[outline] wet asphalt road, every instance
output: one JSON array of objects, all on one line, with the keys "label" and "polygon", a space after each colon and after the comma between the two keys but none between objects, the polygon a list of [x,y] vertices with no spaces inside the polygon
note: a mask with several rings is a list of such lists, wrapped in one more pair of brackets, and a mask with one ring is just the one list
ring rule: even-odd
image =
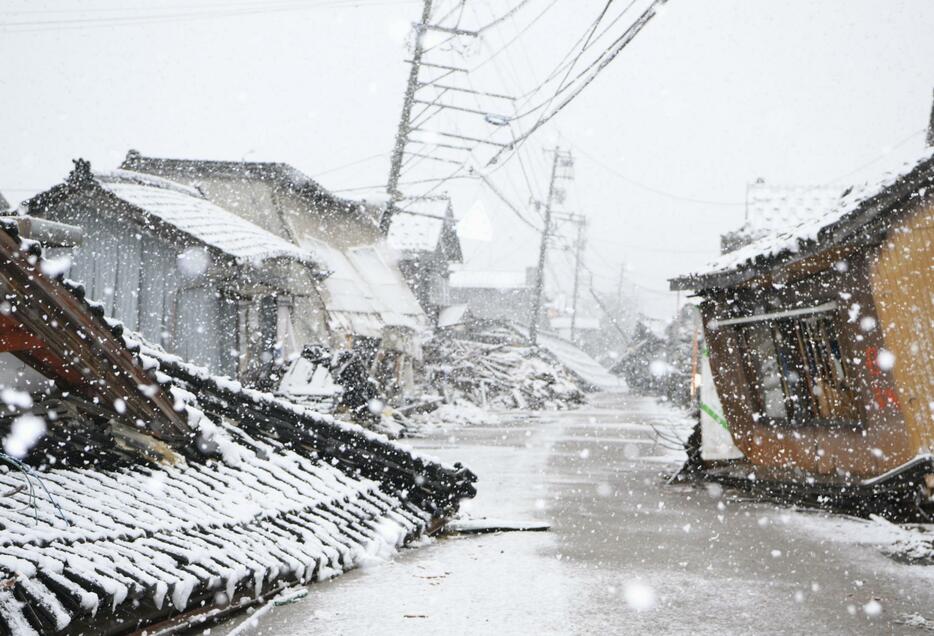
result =
[{"label": "wet asphalt road", "polygon": [[[244,633],[263,634],[682,634],[821,634],[934,633],[908,623],[934,619],[934,569],[899,564],[882,555],[874,544],[880,540],[863,522],[743,500],[716,488],[666,484],[664,476],[676,470],[683,453],[668,447],[674,437],[687,435],[687,424],[680,414],[645,398],[606,394],[593,397],[591,405],[575,411],[529,415],[492,427],[472,427],[440,432],[412,444],[447,461],[463,461],[480,476],[478,497],[463,508],[469,515],[552,521],[551,532],[462,536],[429,541],[417,550],[405,550],[390,562],[352,572],[330,582],[312,586],[305,601],[275,609]],[[225,634],[238,620],[211,631]]]}]

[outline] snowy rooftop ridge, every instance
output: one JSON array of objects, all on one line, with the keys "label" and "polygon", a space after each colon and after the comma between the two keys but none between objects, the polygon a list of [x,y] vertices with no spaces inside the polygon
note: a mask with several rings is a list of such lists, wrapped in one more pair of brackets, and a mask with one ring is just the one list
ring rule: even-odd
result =
[{"label": "snowy rooftop ridge", "polygon": [[317,181],[292,165],[281,162],[241,161],[166,158],[146,156],[135,150],[129,150],[120,168],[141,173],[159,172],[170,176],[207,178],[220,177],[243,181],[254,179],[260,179],[275,183],[293,192],[300,193],[316,200],[326,200],[346,210],[355,212],[375,223],[375,215],[366,202],[361,202],[343,198],[328,190]]},{"label": "snowy rooftop ridge", "polygon": [[94,180],[104,189],[148,215],[181,231],[201,243],[241,262],[256,264],[283,258],[310,264],[316,262],[312,254],[207,200],[197,189],[156,176],[121,169],[112,171],[92,173]]},{"label": "snowy rooftop ridge", "polygon": [[833,208],[838,204],[846,187],[841,185],[813,185],[807,186],[773,184],[759,181],[749,186],[747,197],[747,219],[740,228],[726,235],[732,244],[747,244],[769,234],[792,228],[797,225],[812,219]]},{"label": "snowy rooftop ridge", "polygon": [[847,220],[856,218],[863,212],[872,212],[873,202],[898,184],[915,180],[924,181],[918,190],[923,193],[930,184],[934,170],[934,148],[925,148],[917,159],[905,162],[899,172],[887,172],[877,180],[845,188],[837,200],[828,207],[816,211],[814,216],[796,222],[791,227],[777,228],[746,245],[719,257],[708,264],[703,270],[670,280],[672,289],[700,289],[713,284],[713,279],[738,273],[764,260],[776,259],[799,253],[806,247],[816,245],[826,238],[830,232]]}]

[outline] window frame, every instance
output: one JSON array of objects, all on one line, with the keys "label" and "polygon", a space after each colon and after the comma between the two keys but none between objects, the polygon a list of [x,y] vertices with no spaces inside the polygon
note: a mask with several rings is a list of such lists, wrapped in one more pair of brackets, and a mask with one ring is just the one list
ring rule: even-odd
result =
[{"label": "window frame", "polygon": [[[840,335],[846,332],[835,304],[826,303],[809,309],[763,313],[760,318],[731,320],[729,325],[737,338],[743,370],[751,388],[754,417],[758,423],[784,428],[852,426],[861,426],[862,420],[858,416],[858,390],[855,385],[856,371],[847,363]],[[754,341],[753,333],[765,331],[777,361],[785,417],[776,417],[768,402],[766,393],[768,385],[763,376],[761,349]]]}]

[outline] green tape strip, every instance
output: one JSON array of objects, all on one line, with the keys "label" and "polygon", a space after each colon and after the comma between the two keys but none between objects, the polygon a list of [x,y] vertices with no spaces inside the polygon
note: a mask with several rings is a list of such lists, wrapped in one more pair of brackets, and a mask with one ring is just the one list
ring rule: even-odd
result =
[{"label": "green tape strip", "polygon": [[699,402],[700,409],[715,421],[721,425],[725,430],[729,432],[730,428],[728,423],[723,416],[716,412],[708,405],[702,402]]}]

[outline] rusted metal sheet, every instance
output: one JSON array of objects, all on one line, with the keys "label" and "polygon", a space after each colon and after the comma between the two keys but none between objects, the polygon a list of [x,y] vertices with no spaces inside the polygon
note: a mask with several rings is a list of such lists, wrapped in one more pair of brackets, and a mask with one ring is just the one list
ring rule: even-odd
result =
[{"label": "rusted metal sheet", "polygon": [[[16,225],[5,224],[0,232],[0,282],[6,317],[15,321],[19,330],[40,341],[43,348],[14,351],[15,355],[36,366],[65,388],[76,390],[89,399],[112,409],[119,401],[126,407],[123,414],[114,411],[115,417],[128,420],[131,425],[140,423],[155,436],[167,442],[182,442],[188,440],[191,432],[183,416],[174,410],[172,400],[145,371],[138,366],[132,355],[99,316],[94,315],[92,307],[79,298],[60,283],[42,273],[40,250],[20,241]],[[142,392],[152,393],[150,398]]]}]

